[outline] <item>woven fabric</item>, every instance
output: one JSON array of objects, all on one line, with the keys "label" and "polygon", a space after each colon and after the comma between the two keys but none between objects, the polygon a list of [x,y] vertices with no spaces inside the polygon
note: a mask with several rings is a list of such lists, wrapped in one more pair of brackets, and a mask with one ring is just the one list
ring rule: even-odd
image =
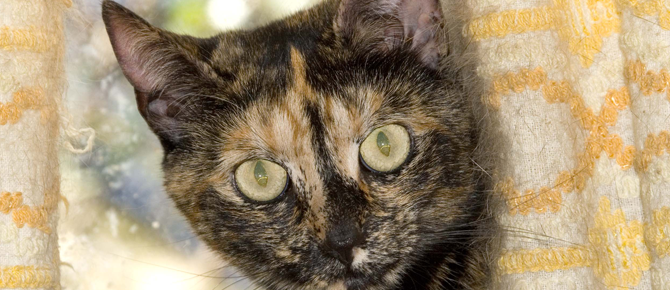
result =
[{"label": "woven fabric", "polygon": [[506,233],[503,252],[498,264],[498,289],[670,289],[670,92],[670,3],[662,0],[466,0],[470,15],[463,31],[478,62],[476,72],[486,88],[482,101],[487,108],[496,147],[495,191],[506,200],[506,209],[500,218]]},{"label": "woven fabric", "polygon": [[58,240],[56,231],[60,181],[57,152],[59,125],[58,104],[63,92],[64,76],[62,61],[64,53],[62,23],[62,9],[72,3],[59,0],[3,0],[0,4],[0,110],[0,254],[0,289],[60,289],[59,274]]}]

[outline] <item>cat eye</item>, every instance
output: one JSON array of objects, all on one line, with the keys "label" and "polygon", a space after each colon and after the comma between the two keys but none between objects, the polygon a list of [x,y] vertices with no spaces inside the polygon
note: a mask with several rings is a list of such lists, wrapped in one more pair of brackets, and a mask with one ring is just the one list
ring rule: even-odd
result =
[{"label": "cat eye", "polygon": [[411,145],[409,134],[407,130],[403,127],[398,125],[393,124],[378,128],[371,132],[362,143],[359,150],[362,161],[367,167],[375,171],[382,172],[390,172],[400,167],[408,157]]},{"label": "cat eye", "polygon": [[287,172],[283,167],[273,162],[261,159],[247,161],[241,164],[235,171],[235,182],[239,191],[251,200],[262,202],[270,201],[281,195],[285,189],[287,184]]}]

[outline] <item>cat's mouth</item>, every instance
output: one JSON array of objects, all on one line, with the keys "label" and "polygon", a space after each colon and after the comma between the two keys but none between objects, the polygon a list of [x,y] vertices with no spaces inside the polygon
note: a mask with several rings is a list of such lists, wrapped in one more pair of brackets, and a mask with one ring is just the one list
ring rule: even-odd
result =
[{"label": "cat's mouth", "polygon": [[346,277],[342,280],[336,282],[327,287],[326,290],[359,290],[382,289],[387,289],[387,285],[391,285],[394,283],[387,283],[391,281],[384,281],[392,274],[370,275],[365,275],[360,273],[356,274],[355,272],[349,272]]},{"label": "cat's mouth", "polygon": [[326,288],[328,290],[348,290],[381,289],[386,289],[387,286],[395,284],[399,278],[399,274],[402,269],[400,260],[390,261],[385,261],[389,264],[381,265],[376,263],[370,259],[368,250],[354,247],[353,254],[354,252],[352,264],[347,267],[342,276]]}]

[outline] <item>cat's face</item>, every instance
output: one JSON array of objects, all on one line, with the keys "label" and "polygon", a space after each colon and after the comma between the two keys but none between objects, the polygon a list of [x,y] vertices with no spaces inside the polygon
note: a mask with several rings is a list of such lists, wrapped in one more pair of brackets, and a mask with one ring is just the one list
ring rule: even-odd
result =
[{"label": "cat's face", "polygon": [[[440,69],[437,30],[440,14],[436,0],[360,1],[329,1],[315,8],[256,30],[226,33],[210,39],[196,39],[156,29],[113,2],[105,2],[103,13],[119,62],[136,90],[139,109],[165,148],[164,168],[166,189],[195,230],[210,247],[261,285],[274,289],[443,289],[446,280],[461,276],[477,257],[467,260],[486,201],[476,190],[471,156],[475,145],[471,116],[460,89],[449,70]],[[376,6],[375,2],[396,4],[392,7]]]}]

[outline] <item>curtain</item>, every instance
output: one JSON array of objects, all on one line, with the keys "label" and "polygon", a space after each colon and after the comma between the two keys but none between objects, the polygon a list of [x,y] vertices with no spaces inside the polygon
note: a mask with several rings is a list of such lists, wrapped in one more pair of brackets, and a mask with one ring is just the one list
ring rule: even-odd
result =
[{"label": "curtain", "polygon": [[461,34],[467,42],[466,49],[474,63],[476,78],[480,80],[485,130],[490,138],[485,143],[495,166],[492,172],[496,194],[504,199],[504,210],[498,215],[504,232],[503,248],[497,266],[497,289],[670,289],[670,93],[670,3],[662,0],[541,0],[534,1],[495,0],[464,0],[460,11],[463,24]]},{"label": "curtain", "polygon": [[3,0],[0,5],[0,248],[0,289],[59,289],[59,269],[58,240],[56,231],[58,202],[60,198],[60,178],[57,151],[59,139],[59,104],[64,88],[63,56],[64,52],[62,15],[64,8],[73,4],[68,0]]}]

